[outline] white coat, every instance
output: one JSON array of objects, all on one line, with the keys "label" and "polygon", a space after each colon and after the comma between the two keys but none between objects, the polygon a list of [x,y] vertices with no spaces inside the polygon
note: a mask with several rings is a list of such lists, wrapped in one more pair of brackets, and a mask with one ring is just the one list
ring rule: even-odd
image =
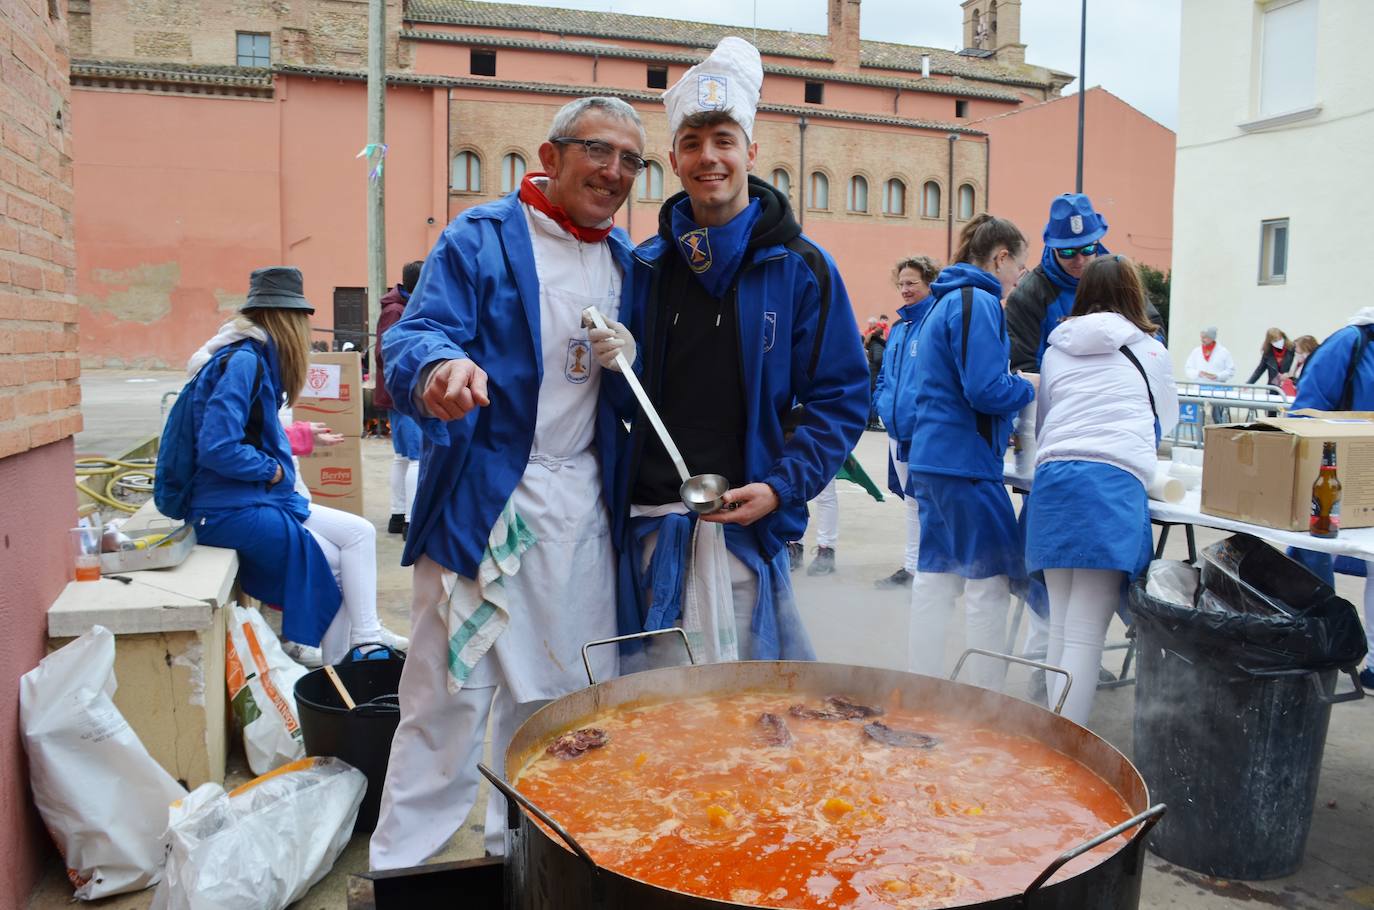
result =
[{"label": "white coat", "polygon": [[1119,349],[1124,344],[1142,364],[1153,393],[1162,436],[1170,433],[1178,421],[1179,406],[1169,358],[1164,346],[1116,313],[1098,313],[1067,319],[1052,332],[1042,364],[1037,401],[1037,466],[1052,460],[1100,461],[1128,471],[1148,487],[1156,469],[1155,419],[1142,375]]},{"label": "white coat", "polygon": [[1234,359],[1228,349],[1218,343],[1214,347],[1210,358],[1205,357],[1200,345],[1194,348],[1189,355],[1185,364],[1185,374],[1188,380],[1206,382],[1210,380],[1200,376],[1201,371],[1205,371],[1214,375],[1217,382],[1228,382],[1234,377],[1236,370]]}]

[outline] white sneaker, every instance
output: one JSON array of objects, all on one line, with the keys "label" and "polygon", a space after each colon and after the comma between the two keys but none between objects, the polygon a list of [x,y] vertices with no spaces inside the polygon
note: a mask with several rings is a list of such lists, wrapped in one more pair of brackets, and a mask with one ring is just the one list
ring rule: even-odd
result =
[{"label": "white sneaker", "polygon": [[308,646],[282,639],[283,652],[291,659],[308,668],[318,668],[323,665],[321,648]]},{"label": "white sneaker", "polygon": [[407,637],[397,634],[382,626],[380,635],[376,639],[377,642],[397,651],[406,651],[409,647],[409,640]]}]

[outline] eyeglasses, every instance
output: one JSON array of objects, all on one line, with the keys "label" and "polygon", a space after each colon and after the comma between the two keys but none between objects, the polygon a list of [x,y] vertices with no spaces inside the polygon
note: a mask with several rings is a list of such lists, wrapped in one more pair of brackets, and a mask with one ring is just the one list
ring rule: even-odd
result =
[{"label": "eyeglasses", "polygon": [[917,281],[903,281],[896,284],[899,290],[904,290],[922,287],[922,283]]},{"label": "eyeglasses", "polygon": [[1065,260],[1071,259],[1080,254],[1084,256],[1089,257],[1096,255],[1098,248],[1098,243],[1093,243],[1074,248],[1055,248],[1055,252],[1058,258]]},{"label": "eyeglasses", "polygon": [[[551,140],[554,144],[567,145],[579,145],[583,147],[589,160],[599,167],[607,167],[615,158],[617,151],[613,146],[603,141],[565,137],[559,137]],[[631,175],[637,175],[647,167],[647,161],[638,155],[630,152],[619,152],[619,163],[622,170]]]}]

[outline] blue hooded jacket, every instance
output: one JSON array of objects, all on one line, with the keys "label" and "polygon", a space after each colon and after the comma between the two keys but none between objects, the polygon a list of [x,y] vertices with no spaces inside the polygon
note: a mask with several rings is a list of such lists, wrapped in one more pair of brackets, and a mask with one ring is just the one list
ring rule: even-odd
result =
[{"label": "blue hooded jacket", "polygon": [[[486,546],[490,530],[525,472],[533,442],[539,386],[545,371],[540,352],[539,288],[529,231],[517,191],[498,200],[465,211],[447,226],[427,258],[403,317],[383,335],[386,383],[393,395],[395,408],[420,423],[424,439],[416,496],[402,563],[410,566],[423,554],[449,569],[472,579]],[[487,373],[490,404],[446,423],[418,409],[413,394],[427,367],[445,360],[469,358]],[[615,472],[616,435],[625,435],[610,406],[604,381],[596,419],[596,439],[605,491]],[[632,277],[630,249],[625,233],[616,228],[605,240],[623,273],[622,300],[630,293]]]},{"label": "blue hooded jacket", "polygon": [[[1374,328],[1369,325],[1350,325],[1331,334],[1308,358],[1299,379],[1297,394],[1291,410],[1310,408],[1321,410],[1339,410],[1351,361],[1360,333],[1374,332]],[[1374,410],[1374,339],[1365,342],[1360,364],[1356,368],[1352,383],[1350,409],[1360,411]]]},{"label": "blue hooded jacket", "polygon": [[914,375],[919,332],[924,320],[937,300],[933,294],[923,299],[898,309],[899,322],[890,330],[882,365],[874,391],[874,405],[889,435],[899,446],[898,455],[904,458],[915,428],[915,414]]},{"label": "blue hooded jacket", "polygon": [[[963,261],[943,270],[931,287],[937,301],[925,320],[919,336],[920,352],[915,371],[916,423],[922,430],[911,439],[909,462],[910,471],[1001,482],[1003,475],[1003,459],[1014,415],[1035,397],[1032,383],[1009,373],[1010,343],[1000,299],[1002,288],[996,276]],[[971,288],[970,319],[965,329],[962,288]]]}]

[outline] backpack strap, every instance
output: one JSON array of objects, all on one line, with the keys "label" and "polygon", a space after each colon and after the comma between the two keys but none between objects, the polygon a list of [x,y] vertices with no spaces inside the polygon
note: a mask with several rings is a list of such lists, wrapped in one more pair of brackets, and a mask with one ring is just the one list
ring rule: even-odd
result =
[{"label": "backpack strap", "polygon": [[[961,339],[961,363],[966,369],[968,353],[968,346],[973,299],[972,287],[964,286],[961,290],[962,320]],[[992,419],[990,415],[976,412],[977,433],[992,447],[996,449],[993,438]]]},{"label": "backpack strap", "polygon": [[1336,411],[1349,411],[1353,409],[1354,382],[1358,368],[1369,340],[1371,326],[1367,325],[1358,326],[1358,332],[1346,373],[1340,399]]},{"label": "backpack strap", "polygon": [[1155,400],[1151,386],[1147,375],[1141,363],[1136,356],[1126,345],[1122,345],[1118,349],[1131,363],[1140,374],[1144,380],[1151,407],[1156,423],[1159,421],[1159,417]]},{"label": "backpack strap", "polygon": [[[264,422],[263,410],[257,400],[260,393],[263,374],[263,360],[255,355],[256,369],[251,401],[242,442],[255,448],[261,450]],[[227,370],[228,354],[219,358],[221,379]]]}]

